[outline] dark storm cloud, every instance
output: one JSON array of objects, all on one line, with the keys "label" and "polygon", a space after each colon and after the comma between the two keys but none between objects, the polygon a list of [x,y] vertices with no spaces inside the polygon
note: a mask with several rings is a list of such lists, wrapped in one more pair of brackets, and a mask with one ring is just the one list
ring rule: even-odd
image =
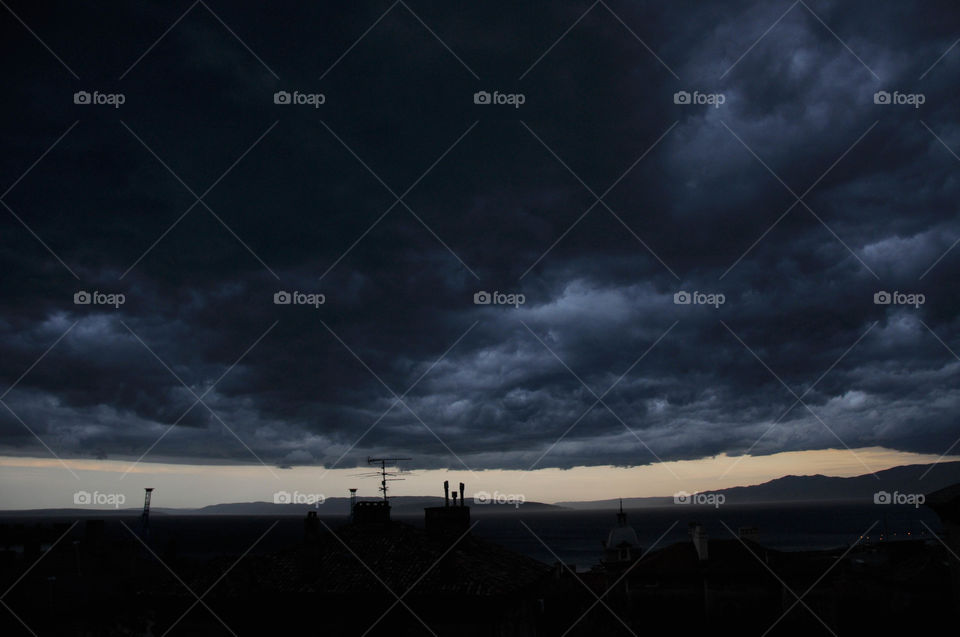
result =
[{"label": "dark storm cloud", "polygon": [[[880,445],[910,451],[944,453],[956,437],[958,305],[953,292],[960,137],[955,114],[959,48],[939,59],[960,34],[960,17],[949,4],[755,3],[640,5],[621,3],[530,6],[500,2],[436,8],[413,1],[406,5],[305,4],[273,8],[199,4],[147,51],[190,5],[93,12],[82,6],[10,6],[72,70],[66,69],[8,12],[0,22],[9,70],[4,109],[3,198],[0,335],[7,409],[0,416],[0,443],[5,454],[47,454],[28,427],[59,455],[204,462],[349,465],[374,450],[409,455],[422,467],[512,468],[641,463],[719,454]],[[80,289],[126,295],[118,309],[72,303]],[[125,94],[121,108],[73,104],[78,90]],[[922,307],[873,304],[878,290],[923,293]],[[273,304],[277,290],[325,294],[321,307]],[[473,305],[479,290],[525,294],[523,306]],[[479,90],[525,94],[522,107],[473,104]],[[723,293],[720,308],[673,303],[679,290]],[[323,106],[273,104],[280,90],[325,94]],[[674,104],[677,91],[724,94],[721,107]],[[873,103],[877,90],[925,96],[922,107]],[[79,122],[20,182],[16,181],[75,121]]]}]

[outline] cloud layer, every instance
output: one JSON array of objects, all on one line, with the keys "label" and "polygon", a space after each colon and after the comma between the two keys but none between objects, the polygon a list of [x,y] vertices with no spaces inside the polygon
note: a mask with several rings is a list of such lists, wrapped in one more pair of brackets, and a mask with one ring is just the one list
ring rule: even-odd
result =
[{"label": "cloud layer", "polygon": [[[534,8],[509,2],[437,6],[412,2],[359,7],[351,3],[255,8],[216,3],[189,8],[161,3],[100,14],[67,3],[57,9],[10,3],[56,57],[9,13],[1,22],[4,58],[13,61],[4,103],[0,240],[0,371],[5,408],[0,413],[0,453],[70,457],[351,466],[373,452],[410,456],[417,467],[519,468],[641,463],[715,455],[872,446],[940,454],[957,439],[960,307],[956,300],[960,131],[957,121],[960,17],[946,1],[913,8],[897,3],[672,3],[667,6],[567,3]],[[125,295],[121,307],[74,304],[77,290]],[[474,304],[477,291],[524,294],[524,305]],[[325,295],[321,306],[274,303],[279,290]],[[125,95],[123,106],[73,103],[77,91]],[[478,91],[525,95],[522,106],[474,103]],[[923,305],[874,303],[878,291],[923,294]],[[721,306],[674,303],[679,291],[724,295]],[[324,96],[323,105],[274,103],[277,91]],[[692,96],[723,95],[721,105],[675,103],[683,90]],[[923,105],[875,103],[878,90],[895,100],[922,94]]]}]

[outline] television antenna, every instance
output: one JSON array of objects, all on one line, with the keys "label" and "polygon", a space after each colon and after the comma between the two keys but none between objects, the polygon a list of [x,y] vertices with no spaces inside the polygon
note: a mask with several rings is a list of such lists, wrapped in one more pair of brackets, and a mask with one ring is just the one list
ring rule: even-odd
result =
[{"label": "television antenna", "polygon": [[388,492],[387,482],[403,480],[405,478],[397,477],[403,472],[398,466],[398,471],[387,471],[388,465],[397,465],[399,461],[411,460],[411,458],[378,458],[368,457],[367,464],[379,464],[380,468],[379,472],[366,475],[371,476],[379,476],[381,479],[381,485],[379,489],[382,493],[384,502],[388,501],[387,491]]}]

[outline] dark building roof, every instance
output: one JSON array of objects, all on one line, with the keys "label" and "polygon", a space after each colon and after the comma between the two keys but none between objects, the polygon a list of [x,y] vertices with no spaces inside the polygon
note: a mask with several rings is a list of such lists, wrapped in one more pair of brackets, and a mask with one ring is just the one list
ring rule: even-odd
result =
[{"label": "dark building roof", "polygon": [[[451,549],[458,536],[431,533],[402,523],[392,523],[386,528],[374,529],[360,525],[350,525],[336,529],[337,538],[326,532],[315,542],[268,555],[247,555],[214,589],[221,595],[243,595],[249,593],[312,593],[342,595],[387,593],[383,582],[400,596],[416,583],[412,595],[495,596],[517,593],[545,579],[550,573],[549,566],[467,534]],[[234,561],[225,556],[210,563],[196,579],[212,584]]]},{"label": "dark building roof", "polygon": [[709,560],[700,560],[692,542],[679,542],[648,554],[634,570],[638,573],[680,575],[703,572],[742,573],[768,573],[761,561],[767,559],[770,553],[780,554],[749,540],[725,539],[709,539]]},{"label": "dark building roof", "polygon": [[803,582],[811,583],[826,571],[841,554],[837,551],[808,551],[800,553],[786,552],[770,549],[748,539],[733,539],[709,539],[708,560],[700,560],[692,542],[680,542],[645,555],[631,572],[631,579],[648,581],[657,580],[692,581],[701,576],[723,579],[741,579],[759,582],[776,581],[777,577],[786,579],[792,583]]}]

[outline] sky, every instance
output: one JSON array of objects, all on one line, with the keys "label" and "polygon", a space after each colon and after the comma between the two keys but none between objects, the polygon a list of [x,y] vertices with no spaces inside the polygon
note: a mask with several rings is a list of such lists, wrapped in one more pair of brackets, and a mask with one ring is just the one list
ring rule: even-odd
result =
[{"label": "sky", "polygon": [[[369,456],[409,458],[403,466],[433,480],[453,471],[504,491],[523,479],[539,500],[607,498],[604,475],[637,496],[674,492],[655,478],[686,467],[682,487],[748,483],[788,473],[862,474],[903,463],[956,457],[960,312],[953,285],[960,262],[958,93],[960,13],[948,2],[517,2],[230,3],[207,0],[110,7],[4,0],[0,15],[5,74],[0,180],[0,509],[60,501],[63,485],[181,473],[171,501],[189,505],[246,498],[264,476],[338,494]],[[403,487],[429,493],[427,479]]]},{"label": "sky", "polygon": [[[272,502],[287,493],[299,503],[325,502],[328,498],[347,498],[354,487],[360,499],[380,499],[379,480],[366,469],[327,469],[302,465],[278,472],[259,465],[194,465],[145,462],[134,465],[129,461],[67,460],[67,469],[52,458],[1,457],[0,462],[0,484],[4,485],[5,510],[141,508],[145,487],[151,487],[153,507],[198,508],[219,502]],[[776,453],[763,456],[720,457],[622,467],[599,465],[569,469],[503,470],[453,470],[393,471],[398,480],[390,482],[388,496],[443,496],[442,483],[465,484],[465,497],[489,501],[562,503],[622,497],[667,497],[684,493],[710,492],[730,487],[758,484],[787,474],[845,476],[863,475],[865,469],[844,449]],[[872,448],[857,450],[857,458],[876,471],[904,464],[925,464],[937,461],[939,457]],[[90,494],[89,501],[76,501],[75,495]]]}]

